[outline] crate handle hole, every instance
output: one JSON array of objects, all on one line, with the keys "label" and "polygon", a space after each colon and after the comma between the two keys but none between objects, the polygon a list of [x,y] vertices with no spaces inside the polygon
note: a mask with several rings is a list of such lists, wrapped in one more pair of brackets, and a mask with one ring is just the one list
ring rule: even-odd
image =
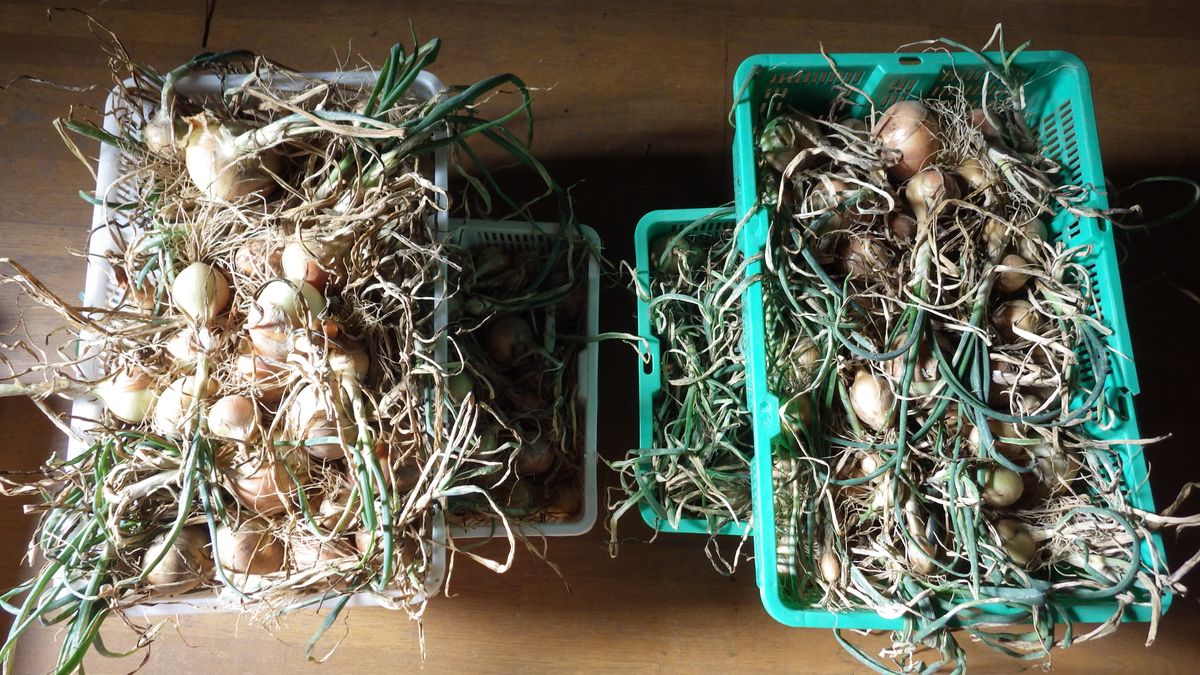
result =
[{"label": "crate handle hole", "polygon": [[907,65],[911,66],[920,65],[922,62],[920,58],[916,56],[901,56],[899,59],[899,63],[902,65]]},{"label": "crate handle hole", "polygon": [[651,356],[649,353],[645,353],[640,359],[642,366],[643,373],[647,375],[651,375],[654,373],[655,365]]}]

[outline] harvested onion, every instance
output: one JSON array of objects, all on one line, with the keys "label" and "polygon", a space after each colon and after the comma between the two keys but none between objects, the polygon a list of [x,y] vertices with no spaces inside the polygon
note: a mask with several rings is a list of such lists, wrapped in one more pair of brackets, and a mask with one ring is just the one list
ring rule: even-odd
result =
[{"label": "harvested onion", "polygon": [[256,152],[239,141],[241,136],[252,129],[246,124],[231,120],[219,120],[206,111],[185,119],[190,129],[184,141],[186,170],[193,183],[211,200],[234,201],[243,196],[256,192],[267,194],[276,186],[271,174],[278,173],[282,166],[282,157],[272,150]]},{"label": "harvested onion", "polygon": [[[198,389],[195,377],[189,376],[175,379],[159,396],[154,407],[154,427],[163,435],[175,435],[185,432],[184,428],[189,420],[195,404],[195,395]],[[212,378],[208,378],[198,390],[202,397],[206,398],[216,393],[217,385]]]},{"label": "harvested onion", "polygon": [[205,323],[221,313],[228,304],[231,294],[229,283],[224,274],[211,266],[201,262],[194,262],[176,275],[170,290],[171,301],[179,311],[193,321],[199,323]]},{"label": "harvested onion", "polygon": [[242,442],[254,441],[258,434],[260,421],[257,407],[250,398],[240,395],[227,395],[217,400],[209,409],[207,420],[210,431],[219,437]]},{"label": "harvested onion", "polygon": [[858,419],[876,431],[881,430],[891,422],[891,414],[895,399],[894,395],[884,379],[865,369],[859,369],[855,374],[849,393],[851,406]]},{"label": "harvested onion", "polygon": [[[145,581],[154,593],[160,595],[174,595],[190,591],[208,579],[213,569],[212,556],[208,550],[210,541],[206,526],[189,526],[181,529],[168,548],[166,540],[168,533],[164,533],[153,540],[143,554],[143,569],[162,554],[158,564],[146,574]],[[161,552],[167,547],[165,555]]]},{"label": "harvested onion", "polygon": [[872,136],[884,147],[898,152],[898,161],[888,169],[889,174],[897,180],[907,180],[932,163],[941,146],[937,136],[940,127],[928,107],[918,101],[900,101],[890,106],[882,115],[872,130]]},{"label": "harvested onion", "polygon": [[130,368],[119,372],[104,381],[96,388],[95,393],[103,402],[111,414],[121,420],[132,423],[140,423],[146,418],[155,402],[156,392],[151,389],[152,380],[146,372],[139,368]]},{"label": "harvested onion", "polygon": [[1025,337],[1023,334],[1038,334],[1041,324],[1041,319],[1040,315],[1029,301],[1018,299],[1005,302],[998,306],[992,316],[992,322],[1001,336],[1011,343]]},{"label": "harvested onion", "polygon": [[222,568],[228,572],[243,574],[263,575],[280,571],[284,565],[284,547],[271,531],[270,524],[264,520],[256,518],[245,522],[235,528],[221,525],[216,528],[216,549],[217,559]]},{"label": "harvested onion", "polygon": [[1023,494],[1024,484],[1020,475],[1005,467],[994,467],[986,470],[981,493],[982,500],[990,506],[998,508],[1007,507],[1019,500]]}]

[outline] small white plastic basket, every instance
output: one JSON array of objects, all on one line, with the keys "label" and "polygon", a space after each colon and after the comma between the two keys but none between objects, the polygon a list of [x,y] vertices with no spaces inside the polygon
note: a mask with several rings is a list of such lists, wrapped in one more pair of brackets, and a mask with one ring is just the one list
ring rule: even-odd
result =
[{"label": "small white plastic basket", "polygon": [[[597,402],[598,347],[594,339],[598,334],[599,258],[601,243],[598,235],[591,227],[579,226],[594,252],[589,258],[587,280],[587,311],[585,329],[588,341],[578,357],[577,401],[584,410],[583,485],[581,511],[576,520],[551,523],[523,523],[514,529],[526,536],[574,536],[584,534],[592,528],[597,516]],[[558,234],[559,224],[494,221],[469,219],[458,223],[446,234],[451,240],[464,247],[483,245],[495,246],[509,250],[531,249],[540,239]],[[451,538],[480,538],[493,537],[504,534],[494,523],[484,523],[478,525],[450,527]],[[444,329],[448,322],[446,303],[440,303],[434,320]]]},{"label": "small white plastic basket", "polygon": [[[120,212],[108,209],[104,204],[130,200],[135,196],[112,191],[112,187],[126,168],[126,158],[117,148],[103,143],[99,154],[96,197],[101,202],[94,208],[83,301],[85,306],[103,307],[110,296],[109,280],[112,271],[104,257],[116,247],[106,224],[113,220],[120,222]],[[202,591],[148,602],[125,611],[132,616],[148,616],[238,611],[245,601],[228,588],[220,592]],[[444,514],[438,511],[434,516],[431,532],[430,568],[424,591],[407,600],[413,605],[437,594],[445,577],[446,565],[446,531]],[[197,75],[183,78],[177,83],[177,92],[190,97],[219,97],[223,91],[242,84],[246,76]],[[98,401],[90,396],[74,400],[72,407],[72,428],[85,439],[91,426],[86,420],[98,418],[103,410]],[[300,78],[315,79],[352,86],[373,86],[379,73],[372,71],[301,73]],[[445,89],[443,83],[431,73],[422,71],[412,85],[413,94],[422,99],[430,99]],[[400,592],[385,592],[381,594],[361,593],[350,598],[347,606],[378,606],[404,602]],[[434,183],[444,192],[448,185],[447,154],[443,148],[434,152]],[[120,132],[115,112],[115,90],[106,100],[104,129],[116,135]],[[70,458],[82,453],[87,447],[77,439],[71,438],[65,455]],[[443,194],[435,225],[438,231],[445,231],[447,219]],[[85,376],[94,377],[96,364],[91,360],[79,365]],[[147,109],[141,112],[147,116],[154,111]]]}]

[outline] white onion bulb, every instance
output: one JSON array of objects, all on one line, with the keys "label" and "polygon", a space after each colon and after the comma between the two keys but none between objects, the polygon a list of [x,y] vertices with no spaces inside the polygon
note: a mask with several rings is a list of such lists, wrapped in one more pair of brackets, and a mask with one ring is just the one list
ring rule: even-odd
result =
[{"label": "white onion bulb", "polygon": [[201,262],[194,262],[176,275],[171,287],[171,299],[176,308],[191,320],[200,323],[205,323],[221,313],[229,303],[231,292],[229,282],[223,273],[211,266]]},{"label": "white onion bulb", "polygon": [[[154,409],[154,425],[157,431],[165,435],[177,435],[184,432],[194,403],[194,394],[197,388],[196,377],[188,376],[174,380],[159,396]],[[200,393],[204,398],[213,395],[217,388],[216,382],[209,377],[204,383]]]},{"label": "white onion bulb", "polygon": [[874,430],[879,431],[889,424],[892,410],[895,400],[894,395],[884,379],[873,374],[868,369],[859,369],[856,373],[849,392],[851,405],[859,420]]},{"label": "white onion bulb", "polygon": [[229,120],[220,121],[207,112],[185,119],[190,130],[184,141],[185,166],[192,181],[210,200],[233,201],[242,196],[255,192],[269,194],[276,185],[270,174],[278,172],[282,166],[282,158],[275,151],[247,152],[246,148],[239,147],[238,137],[251,129],[247,124]]},{"label": "white onion bulb", "polygon": [[156,392],[151,389],[152,380],[148,374],[139,367],[120,371],[100,384],[94,392],[104,402],[105,406],[114,417],[129,423],[140,423],[147,417],[155,401]]}]

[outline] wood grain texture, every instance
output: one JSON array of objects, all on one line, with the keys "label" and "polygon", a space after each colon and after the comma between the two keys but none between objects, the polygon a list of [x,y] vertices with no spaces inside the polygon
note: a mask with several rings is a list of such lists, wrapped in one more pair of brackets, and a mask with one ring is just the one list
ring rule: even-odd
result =
[{"label": "wood grain texture", "polygon": [[[574,184],[579,218],[599,230],[611,258],[632,260],[632,226],[649,209],[717,205],[732,199],[728,115],[732,74],[743,57],[760,52],[875,51],[942,34],[977,45],[1003,20],[1011,39],[1078,53],[1090,69],[1106,172],[1117,186],[1151,173],[1200,176],[1200,128],[1189,116],[1200,108],[1200,21],[1191,3],[1092,1],[1062,2],[830,2],[471,2],[406,3],[287,0],[237,3],[224,0],[216,8],[208,48],[249,47],[297,69],[324,70],[338,59],[378,59],[392,42],[407,39],[409,18],[422,36],[440,35],[445,43],[435,72],[446,82],[469,82],[503,70],[519,73],[536,91],[537,151],[564,184]],[[544,564],[524,555],[514,570],[500,578],[463,559],[455,565],[449,597],[435,598],[424,619],[429,671],[856,671],[857,665],[824,630],[788,630],[763,613],[749,563],[731,580],[715,573],[704,556],[700,536],[661,536],[654,543],[635,516],[623,522],[620,557],[610,560],[602,526],[580,538],[552,541],[550,550],[570,589]],[[66,250],[83,248],[91,211],[74,193],[94,186],[90,175],[62,146],[49,122],[72,104],[100,107],[107,78],[106,62],[81,18],[59,13],[48,23],[44,3],[0,2],[0,84],[25,73],[65,84],[100,84],[93,92],[71,93],[20,83],[0,93],[0,253],[21,260],[56,291],[72,298],[81,289],[84,264]],[[1165,282],[1200,290],[1195,217],[1154,234],[1126,238],[1125,290],[1143,390],[1138,407],[1145,435],[1176,434],[1148,450],[1156,499],[1165,504],[1200,466],[1193,453],[1200,423],[1194,407],[1200,308]],[[246,673],[317,671],[303,660],[304,642],[321,619],[311,613],[291,618],[272,632],[232,615],[185,617],[163,630],[146,666],[148,672],[237,670]],[[1200,611],[1192,599],[1179,599],[1164,621],[1154,646],[1145,648],[1145,626],[1129,625],[1114,636],[1055,655],[1058,672],[1195,672]],[[202,48],[203,2],[79,3],[116,32],[135,59],[161,67],[177,64]],[[416,669],[420,665],[416,626],[401,614],[356,609],[328,634],[326,647],[345,636],[326,667],[342,673]],[[600,454],[614,459],[636,443],[635,360],[627,346],[602,346]],[[64,444],[30,403],[0,399],[0,466],[25,470]],[[14,500],[0,501],[0,585],[10,586],[30,571],[18,565],[33,524]],[[0,327],[23,317],[29,334],[47,336],[59,322],[18,302],[9,287],[0,286]],[[45,672],[57,651],[53,630],[29,634],[20,650],[19,671]],[[633,330],[634,308],[626,292],[605,288],[601,320],[607,330]],[[971,646],[970,659],[979,672],[1015,672],[1028,666]],[[92,672],[128,672],[140,661],[91,659]],[[115,621],[104,630],[111,649],[130,644],[130,631]],[[1180,561],[1199,544],[1195,536],[1169,541],[1171,559]],[[1178,194],[1146,194],[1148,207],[1165,209]]]}]

